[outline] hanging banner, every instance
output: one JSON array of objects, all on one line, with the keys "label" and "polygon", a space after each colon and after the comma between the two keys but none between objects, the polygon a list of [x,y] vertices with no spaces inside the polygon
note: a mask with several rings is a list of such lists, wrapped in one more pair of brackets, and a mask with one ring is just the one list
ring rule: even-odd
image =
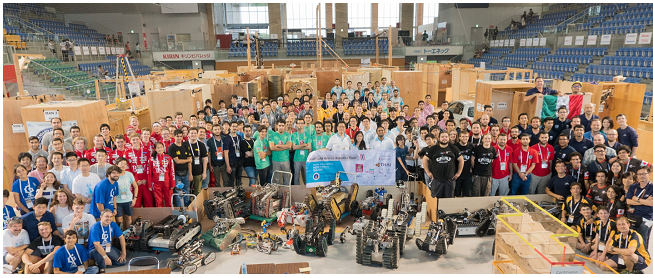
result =
[{"label": "hanging banner", "polygon": [[539,44],[539,38],[533,38],[533,42],[532,45],[534,46],[538,46]]},{"label": "hanging banner", "polygon": [[651,38],[652,32],[646,32],[644,33],[640,33],[638,44],[650,44],[651,42]]},{"label": "hanging banner", "polygon": [[567,46],[571,46],[573,42],[573,38],[572,36],[568,36],[564,38],[564,45]]},{"label": "hanging banner", "polygon": [[526,46],[526,39],[520,39],[520,46]]},{"label": "hanging banner", "polygon": [[587,40],[587,44],[588,46],[591,45],[596,45],[598,36],[596,35],[589,35]]},{"label": "hanging banner", "polygon": [[[43,136],[47,133],[52,131],[52,126],[50,122],[33,122],[27,121],[25,127],[29,136],[37,136],[40,142]],[[69,130],[73,126],[78,126],[77,121],[65,121],[61,123],[64,130]]]},{"label": "hanging banner", "polygon": [[91,54],[93,55],[97,55],[98,51],[97,53],[97,47],[91,47],[90,50],[91,50]]},{"label": "hanging banner", "polygon": [[532,46],[533,40],[532,38],[527,38],[526,41],[526,46]]},{"label": "hanging banner", "polygon": [[82,52],[81,47],[77,46],[74,46],[74,54],[77,55],[82,55]]},{"label": "hanging banner", "polygon": [[115,55],[119,54],[116,47],[111,47],[111,53]]},{"label": "hanging banner", "polygon": [[84,46],[83,48],[82,46],[83,54],[86,55],[90,55],[90,51],[89,47]]},{"label": "hanging banner", "polygon": [[98,50],[100,55],[104,55],[106,54],[105,49],[105,47],[98,47]]},{"label": "hanging banner", "polygon": [[584,36],[576,36],[575,40],[575,44],[573,45],[578,46],[582,46],[584,42]]},{"label": "hanging banner", "polygon": [[540,42],[539,46],[546,46],[546,38],[540,38]]},{"label": "hanging banner", "polygon": [[107,55],[111,55],[112,54],[111,49],[111,47],[107,47],[106,49],[106,53]]},{"label": "hanging banner", "polygon": [[350,150],[348,151],[319,151],[311,152],[307,159],[306,165],[307,189],[321,185],[327,185],[334,180],[337,172],[347,172],[356,174],[339,174],[343,185],[350,185],[355,181],[361,186],[390,186],[395,185],[396,163],[396,150],[372,151]]},{"label": "hanging banner", "polygon": [[511,46],[511,47],[515,45],[515,39],[510,39],[509,46]]},{"label": "hanging banner", "polygon": [[630,33],[626,35],[624,44],[636,44],[637,36],[639,34],[635,33]]},{"label": "hanging banner", "polygon": [[504,42],[504,46],[508,46],[509,44],[509,39],[505,39]]},{"label": "hanging banner", "polygon": [[601,36],[600,45],[609,45],[611,41],[611,34],[606,34]]},{"label": "hanging banner", "polygon": [[504,41],[503,40],[499,40],[499,47],[503,47],[504,45]]}]

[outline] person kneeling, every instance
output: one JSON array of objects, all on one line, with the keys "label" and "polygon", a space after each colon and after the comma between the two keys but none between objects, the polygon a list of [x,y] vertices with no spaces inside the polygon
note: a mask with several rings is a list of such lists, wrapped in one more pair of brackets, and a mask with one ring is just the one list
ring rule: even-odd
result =
[{"label": "person kneeling", "polygon": [[580,212],[583,217],[578,223],[576,227],[578,234],[578,241],[576,244],[576,248],[585,253],[589,254],[592,250],[592,243],[596,234],[594,229],[595,221],[592,216],[593,209],[589,204],[581,203],[580,208]]},{"label": "person kneeling", "polygon": [[[126,264],[126,247],[124,235],[118,225],[114,222],[112,220],[114,216],[113,211],[106,209],[101,212],[100,222],[95,223],[90,229],[89,236],[89,242],[88,246],[89,250],[89,256],[95,260],[99,269],[99,273],[104,273],[107,266],[121,266]],[[115,248],[112,248],[111,242],[113,238],[119,238],[120,242],[121,251]]]},{"label": "person kneeling", "polygon": [[53,274],[53,265],[52,265],[54,254],[64,243],[61,237],[52,234],[52,230],[50,222],[39,222],[38,225],[39,237],[32,241],[25,251],[22,256],[22,260],[25,265],[25,274],[37,274],[41,273],[46,274]]},{"label": "person kneeling", "polygon": [[64,234],[65,245],[54,253],[53,263],[54,273],[57,274],[98,274],[98,267],[94,266],[88,267],[88,261],[89,257],[84,246],[80,244],[77,244],[78,240],[76,230],[67,230]]},{"label": "person kneeling", "polygon": [[614,269],[624,269],[628,272],[636,271],[640,271],[648,267],[651,262],[650,256],[643,244],[643,240],[640,234],[630,228],[629,222],[627,218],[622,216],[616,220],[617,232],[610,237],[606,245],[606,250],[600,254],[598,260],[604,262],[610,267]]}]

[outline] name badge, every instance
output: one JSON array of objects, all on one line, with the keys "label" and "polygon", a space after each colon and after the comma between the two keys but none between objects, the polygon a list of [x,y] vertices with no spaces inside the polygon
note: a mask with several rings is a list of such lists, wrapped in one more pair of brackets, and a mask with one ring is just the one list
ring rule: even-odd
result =
[{"label": "name badge", "polygon": [[200,163],[200,159],[198,158],[194,158],[194,163],[195,165],[199,165]]},{"label": "name badge", "polygon": [[125,194],[121,194],[120,197],[121,200],[127,200],[127,195]]},{"label": "name badge", "polygon": [[105,251],[106,253],[110,253],[111,251],[111,244],[109,243],[105,245]]},{"label": "name badge", "polygon": [[527,169],[526,165],[521,165],[520,170],[521,172],[525,173]]},{"label": "name badge", "polygon": [[265,162],[266,160],[266,158],[261,159],[262,162]]},{"label": "name badge", "polygon": [[78,271],[82,271],[80,272],[84,273],[86,269],[85,268],[83,265],[82,266],[78,266]]},{"label": "name badge", "polygon": [[239,158],[241,157],[239,156],[241,156],[239,151],[236,151],[235,154],[236,157]]},{"label": "name badge", "polygon": [[33,201],[31,200],[26,200],[26,205],[28,209],[32,209],[33,205]]},{"label": "name badge", "polygon": [[159,174],[159,181],[165,181],[165,174]]},{"label": "name badge", "polygon": [[543,162],[541,165],[542,169],[547,169],[548,167],[548,162]]},{"label": "name badge", "polygon": [[136,167],[137,173],[138,174],[142,174],[144,172],[143,167],[139,165],[139,166]]},{"label": "name badge", "polygon": [[598,248],[599,251],[603,251],[605,247],[605,244],[601,243],[599,243]]},{"label": "name badge", "polygon": [[223,153],[221,152],[216,152],[217,159],[219,160],[223,160]]},{"label": "name badge", "polygon": [[83,245],[85,243],[85,239],[78,239],[78,244]]},{"label": "name badge", "polygon": [[305,152],[303,151],[305,150],[300,150],[299,154],[302,156],[303,156]]},{"label": "name badge", "polygon": [[630,207],[628,210],[629,213],[634,213],[635,210],[634,207]]},{"label": "name badge", "polygon": [[619,255],[618,261],[618,265],[625,265],[623,258],[620,256]]},{"label": "name badge", "polygon": [[507,167],[506,166],[507,163],[505,162],[500,162],[500,169],[501,171],[505,171]]},{"label": "name badge", "polygon": [[572,215],[570,215],[567,220],[567,223],[573,223],[574,221],[574,216]]}]

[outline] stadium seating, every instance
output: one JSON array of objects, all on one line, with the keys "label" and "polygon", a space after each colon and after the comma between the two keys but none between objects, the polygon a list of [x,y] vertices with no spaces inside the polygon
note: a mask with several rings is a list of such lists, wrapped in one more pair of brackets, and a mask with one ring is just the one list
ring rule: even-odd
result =
[{"label": "stadium seating", "polygon": [[[345,55],[368,55],[376,53],[376,39],[371,38],[369,39],[362,39],[343,40],[343,46]],[[388,42],[387,38],[379,38],[379,54],[387,54],[389,49]]]}]

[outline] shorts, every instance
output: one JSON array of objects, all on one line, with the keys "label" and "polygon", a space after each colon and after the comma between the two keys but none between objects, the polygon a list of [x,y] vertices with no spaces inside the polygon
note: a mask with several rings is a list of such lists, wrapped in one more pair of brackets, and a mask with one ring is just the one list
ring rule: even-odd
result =
[{"label": "shorts", "polygon": [[[634,270],[642,270],[648,267],[645,262],[644,258],[641,255],[637,254],[638,257],[638,261],[634,264],[633,269]],[[613,261],[617,264],[617,268],[620,269],[624,269],[626,265],[622,265],[618,264],[619,259],[619,255],[615,254],[607,254],[609,255],[609,259]]]},{"label": "shorts", "polygon": [[117,209],[116,217],[121,217],[124,215],[123,214],[127,216],[132,216],[133,214],[133,208],[130,201],[125,203],[116,203]]}]

